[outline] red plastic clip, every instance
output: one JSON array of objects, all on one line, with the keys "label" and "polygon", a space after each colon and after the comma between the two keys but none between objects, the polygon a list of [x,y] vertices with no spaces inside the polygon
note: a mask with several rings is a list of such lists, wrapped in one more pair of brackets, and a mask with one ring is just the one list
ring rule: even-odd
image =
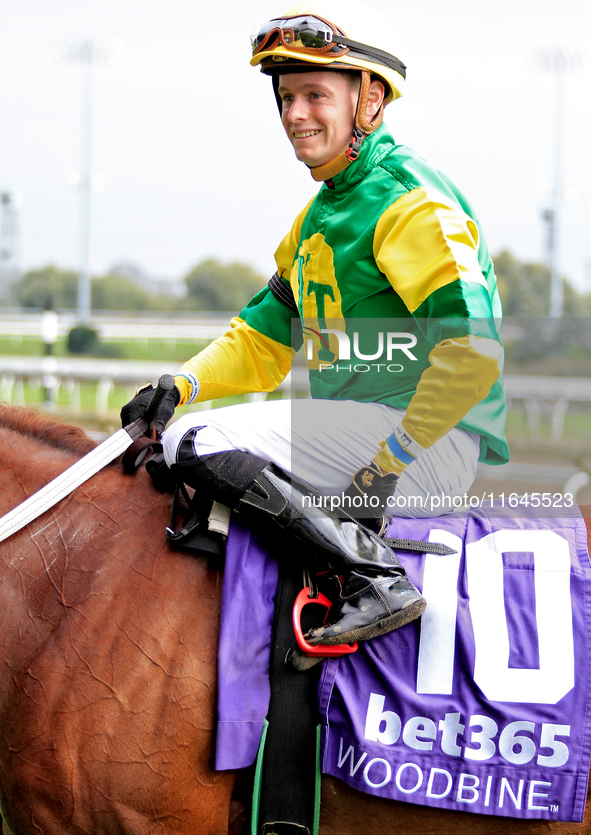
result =
[{"label": "red plastic clip", "polygon": [[301,590],[296,599],[293,608],[293,625],[297,643],[304,654],[309,657],[314,657],[318,656],[327,657],[336,657],[355,652],[358,647],[358,643],[335,645],[311,645],[305,640],[302,629],[301,622],[301,615],[305,606],[312,603],[319,604],[329,609],[332,604],[330,600],[320,592],[317,597],[310,597],[310,587],[306,587]]}]

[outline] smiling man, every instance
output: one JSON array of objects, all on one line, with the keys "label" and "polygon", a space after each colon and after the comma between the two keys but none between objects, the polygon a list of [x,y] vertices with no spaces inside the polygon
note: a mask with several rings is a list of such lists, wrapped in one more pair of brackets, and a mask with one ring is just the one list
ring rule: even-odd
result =
[{"label": "smiling man", "polygon": [[[180,369],[172,395],[157,419],[162,429],[178,405],[252,392],[272,392],[289,373],[294,353],[305,343],[312,399],[267,401],[184,415],[166,430],[163,440],[167,464],[199,492],[234,509],[262,538],[288,537],[301,545],[302,557],[335,578],[337,588],[324,626],[309,632],[310,642],[332,644],[374,637],[419,617],[426,604],[381,536],[393,515],[427,516],[451,510],[444,500],[464,495],[473,483],[478,460],[502,464],[509,456],[504,434],[505,407],[501,376],[502,350],[498,333],[500,306],[493,267],[478,221],[466,200],[449,180],[408,147],[397,145],[383,122],[384,108],[402,95],[406,67],[380,39],[386,30],[357,2],[348,15],[344,1],[328,6],[306,1],[254,30],[251,63],[270,77],[285,133],[297,157],[322,186],[298,216],[276,253],[277,272],[233,322],[230,330]],[[124,424],[143,414],[150,391],[140,393],[122,412]],[[270,189],[283,198],[280,174],[267,176]]]},{"label": "smiling man", "polygon": [[[278,91],[281,102],[281,113],[282,123],[288,138],[292,144],[297,158],[311,168],[320,167],[334,158],[349,145],[359,93],[360,80],[357,73],[330,73],[314,71],[304,74],[287,74],[280,76]],[[382,102],[384,94],[384,85],[378,81],[373,81],[370,86],[371,94],[368,104],[368,113],[372,119]]]}]

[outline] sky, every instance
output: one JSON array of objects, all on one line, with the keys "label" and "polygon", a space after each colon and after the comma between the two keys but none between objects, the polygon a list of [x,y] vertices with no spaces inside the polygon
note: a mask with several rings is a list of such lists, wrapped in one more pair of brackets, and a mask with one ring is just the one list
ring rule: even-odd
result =
[{"label": "sky", "polygon": [[[285,12],[289,6],[270,1],[136,0],[3,0],[0,33],[0,192],[7,192],[16,203],[18,265],[22,271],[51,263],[76,270],[80,262],[79,188],[73,183],[81,170],[85,67],[63,59],[64,49],[90,40],[108,58],[92,70],[92,166],[97,188],[91,199],[90,261],[93,273],[99,274],[122,262],[132,263],[151,277],[178,280],[204,258],[246,262],[269,277],[275,270],[273,254],[297,214],[318,188],[284,136],[269,80],[250,65],[249,35],[256,25]],[[409,144],[456,183],[477,212],[493,255],[506,247],[520,258],[541,262],[546,256],[546,234],[540,213],[550,205],[554,176],[554,73],[540,68],[539,56],[559,50],[577,58],[574,68],[561,75],[562,177],[558,240],[560,269],[577,287],[591,292],[591,93],[591,3],[587,0],[445,0],[372,0],[371,6],[389,18],[395,42],[392,51],[408,65],[405,96],[388,107],[385,120],[398,142]]]}]

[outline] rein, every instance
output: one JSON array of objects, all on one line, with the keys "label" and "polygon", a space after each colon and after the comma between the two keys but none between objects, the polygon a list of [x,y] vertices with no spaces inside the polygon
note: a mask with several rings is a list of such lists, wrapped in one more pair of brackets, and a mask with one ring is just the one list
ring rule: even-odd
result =
[{"label": "rein", "polygon": [[77,462],[6,514],[0,518],[0,543],[8,538],[36,519],[68,495],[121,454],[129,447],[134,439],[127,430],[120,430],[83,457]]},{"label": "rein", "polygon": [[133,445],[135,441],[145,436],[152,421],[156,415],[160,406],[167,395],[175,386],[174,376],[164,373],[160,378],[142,417],[117,432],[92,450],[54,479],[0,519],[0,542],[8,538],[44,513]]}]

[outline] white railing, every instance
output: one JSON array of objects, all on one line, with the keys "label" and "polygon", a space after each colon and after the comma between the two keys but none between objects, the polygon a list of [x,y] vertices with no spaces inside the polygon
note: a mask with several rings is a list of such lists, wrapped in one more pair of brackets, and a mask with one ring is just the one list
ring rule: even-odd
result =
[{"label": "white railing", "polygon": [[[96,409],[99,416],[107,413],[108,399],[116,384],[124,386],[132,392],[148,381],[154,382],[164,373],[178,373],[178,362],[133,361],[73,357],[69,358],[13,356],[0,356],[0,400],[9,403],[24,404],[24,382],[36,384],[53,392],[54,397],[61,386],[67,391],[70,407],[73,413],[80,410],[80,383],[96,383]],[[568,407],[573,403],[591,404],[591,379],[558,377],[506,375],[505,384],[508,403],[511,408],[523,403],[530,435],[534,440],[541,436],[541,420],[546,416],[550,421],[552,439],[560,439],[564,433],[564,422]],[[295,367],[280,387],[283,396],[302,395],[309,389],[306,368]],[[265,394],[249,396],[254,400],[265,398]]]},{"label": "white railing", "polygon": [[580,378],[516,375],[505,375],[505,387],[508,405],[510,409],[517,403],[522,403],[525,410],[529,434],[532,439],[537,440],[542,437],[541,424],[543,418],[547,417],[550,422],[550,437],[555,440],[562,438],[564,434],[564,424],[567,411],[571,403],[582,403],[591,404],[591,378]]},{"label": "white railing", "polygon": [[[87,358],[71,358],[12,356],[0,356],[0,402],[25,406],[24,383],[42,388],[51,393],[51,399],[54,403],[61,388],[67,392],[69,408],[73,415],[80,412],[80,385],[86,383],[96,384],[95,407],[97,415],[103,417],[108,411],[108,399],[116,385],[127,387],[130,397],[136,389],[147,382],[155,383],[163,373],[176,374],[179,368],[179,362],[130,361]],[[294,392],[301,395],[307,391],[307,374],[305,368],[295,368],[279,388],[283,396],[289,397]],[[247,395],[248,400],[264,399],[266,394]]]},{"label": "white railing", "polygon": [[[223,334],[228,328],[233,314],[226,312],[205,312],[175,313],[173,318],[170,313],[140,313],[136,316],[132,316],[128,313],[106,312],[93,313],[88,325],[96,330],[101,340],[147,340],[151,338],[173,342],[181,340],[192,341],[212,340]],[[0,335],[14,338],[29,337],[36,337],[43,341],[44,331],[44,312],[0,311]],[[77,323],[75,311],[60,311],[57,317],[57,335],[64,338]]]}]

